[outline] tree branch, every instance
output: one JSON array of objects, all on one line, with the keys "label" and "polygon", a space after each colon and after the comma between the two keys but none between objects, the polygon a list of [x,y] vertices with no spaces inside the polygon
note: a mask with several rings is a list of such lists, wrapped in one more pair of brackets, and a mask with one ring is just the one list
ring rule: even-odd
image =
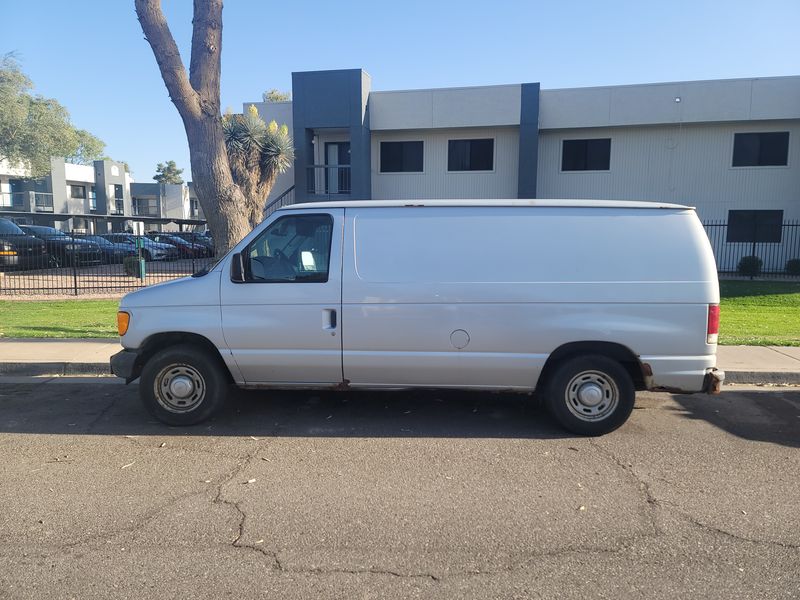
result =
[{"label": "tree branch", "polygon": [[200,118],[201,113],[199,95],[190,83],[177,46],[161,9],[160,0],[135,0],[135,9],[146,39],[150,45],[171,99],[184,120]]},{"label": "tree branch", "polygon": [[200,96],[202,109],[216,116],[220,114],[220,82],[221,60],[222,26],[222,0],[194,0],[193,34],[192,39],[190,65],[190,83]]}]

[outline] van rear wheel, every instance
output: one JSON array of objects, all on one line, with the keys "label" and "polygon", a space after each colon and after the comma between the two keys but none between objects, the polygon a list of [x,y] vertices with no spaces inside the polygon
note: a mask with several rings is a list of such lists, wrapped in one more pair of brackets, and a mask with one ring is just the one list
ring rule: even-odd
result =
[{"label": "van rear wheel", "polygon": [[555,419],[566,429],[576,434],[592,436],[601,435],[617,429],[630,417],[635,401],[635,388],[631,377],[622,365],[613,359],[599,355],[587,355],[567,359],[558,365],[546,384],[545,397],[546,406]]},{"label": "van rear wheel", "polygon": [[226,375],[219,360],[204,351],[190,345],[177,345],[160,351],[148,360],[142,371],[140,381],[140,397],[147,411],[157,419],[169,425],[190,425],[198,423],[210,417],[223,406],[227,393],[228,384]]}]

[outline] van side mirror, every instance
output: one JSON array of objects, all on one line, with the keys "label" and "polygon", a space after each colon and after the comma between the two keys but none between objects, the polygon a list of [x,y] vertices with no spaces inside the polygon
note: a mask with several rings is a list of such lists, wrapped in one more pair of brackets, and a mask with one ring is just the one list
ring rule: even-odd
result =
[{"label": "van side mirror", "polygon": [[230,277],[232,282],[237,283],[244,283],[245,281],[244,259],[241,253],[237,253],[232,256]]}]

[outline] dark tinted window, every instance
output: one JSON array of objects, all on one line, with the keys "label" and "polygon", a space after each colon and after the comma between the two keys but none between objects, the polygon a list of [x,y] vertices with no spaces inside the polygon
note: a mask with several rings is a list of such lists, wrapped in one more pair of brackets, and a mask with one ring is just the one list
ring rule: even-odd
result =
[{"label": "dark tinted window", "polygon": [[14,223],[6,219],[0,219],[0,235],[24,235],[24,232]]},{"label": "dark tinted window", "polygon": [[789,132],[768,132],[766,133],[738,133],[734,135],[733,167],[749,166],[787,166],[788,159]]},{"label": "dark tinted window", "polygon": [[448,145],[448,171],[489,171],[494,168],[493,157],[494,139],[469,139],[467,140],[449,140]]},{"label": "dark tinted window", "polygon": [[77,198],[81,199],[85,198],[85,187],[77,185],[71,185],[71,194],[70,194],[72,198]]},{"label": "dark tinted window", "polygon": [[114,197],[117,199],[122,199],[124,198],[123,191],[123,186],[119,184],[115,184],[114,187]]},{"label": "dark tinted window", "polygon": [[610,169],[610,152],[611,138],[599,139],[564,140],[562,147],[562,171],[601,171]]},{"label": "dark tinted window", "polygon": [[782,236],[783,210],[731,210],[728,214],[728,224],[726,241],[730,243],[737,242],[745,242],[780,243]]},{"label": "dark tinted window", "polygon": [[423,141],[404,141],[402,142],[380,142],[380,172],[384,173],[399,172],[423,172]]}]

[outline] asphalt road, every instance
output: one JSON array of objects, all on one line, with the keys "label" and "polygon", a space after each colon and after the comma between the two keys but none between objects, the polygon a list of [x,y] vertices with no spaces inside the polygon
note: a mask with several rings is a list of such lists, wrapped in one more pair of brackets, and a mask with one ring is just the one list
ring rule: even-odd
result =
[{"label": "asphalt road", "polygon": [[641,394],[631,420],[617,432],[595,440],[565,435],[545,414],[518,397],[448,393],[237,394],[224,413],[210,423],[186,429],[169,428],[149,419],[138,403],[136,388],[88,379],[72,383],[13,383],[7,377],[0,385],[0,598],[671,598],[800,598],[800,390],[796,388],[728,388],[720,397]]}]

